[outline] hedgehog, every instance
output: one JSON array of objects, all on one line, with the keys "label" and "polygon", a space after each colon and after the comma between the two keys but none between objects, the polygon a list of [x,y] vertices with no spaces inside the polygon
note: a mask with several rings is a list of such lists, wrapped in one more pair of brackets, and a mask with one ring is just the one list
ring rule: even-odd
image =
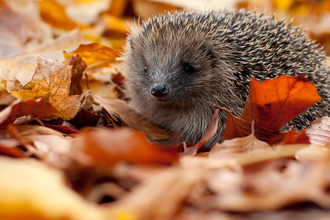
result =
[{"label": "hedgehog", "polygon": [[[242,113],[249,91],[251,77],[255,77],[259,82],[282,75],[297,76],[303,74],[315,85],[322,100],[288,123],[296,129],[304,128],[317,118],[329,115],[329,81],[328,77],[329,69],[326,64],[326,56],[322,49],[310,39],[305,32],[300,32],[298,27],[291,27],[292,20],[287,26],[285,19],[277,20],[272,16],[257,13],[246,10],[233,11],[229,10],[215,11],[189,12],[185,11],[173,12],[166,12],[162,15],[154,16],[132,29],[127,38],[127,42],[123,58],[127,80],[126,85],[128,94],[131,99],[131,106],[153,123],[166,130],[180,135],[183,141],[194,144],[200,140],[206,129],[215,110],[214,105],[224,107],[232,111],[234,115],[238,116]],[[215,143],[221,142],[226,124],[226,113],[220,110],[218,130],[216,135],[203,146],[211,148]]]}]

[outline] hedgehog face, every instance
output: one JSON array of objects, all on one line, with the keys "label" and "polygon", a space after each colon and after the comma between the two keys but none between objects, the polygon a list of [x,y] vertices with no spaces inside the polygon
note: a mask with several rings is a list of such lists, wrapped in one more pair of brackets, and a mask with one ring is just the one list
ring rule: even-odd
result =
[{"label": "hedgehog face", "polygon": [[134,101],[139,102],[147,108],[154,106],[172,110],[185,108],[186,109],[193,108],[202,103],[214,83],[213,75],[210,71],[215,71],[215,65],[216,61],[211,46],[206,44],[204,40],[194,39],[190,36],[186,38],[177,38],[173,36],[166,36],[157,35],[153,36],[140,34],[140,36],[131,36],[131,42],[127,49],[129,52],[125,55],[126,63],[129,63],[127,72],[128,76],[127,88]]}]

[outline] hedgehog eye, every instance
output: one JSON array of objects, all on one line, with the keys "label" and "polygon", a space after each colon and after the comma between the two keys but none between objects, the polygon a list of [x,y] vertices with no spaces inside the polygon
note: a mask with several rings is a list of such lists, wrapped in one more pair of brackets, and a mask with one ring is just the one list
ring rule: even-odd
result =
[{"label": "hedgehog eye", "polygon": [[192,73],[196,71],[195,70],[192,66],[188,64],[184,64],[183,67],[184,72],[188,73]]},{"label": "hedgehog eye", "polygon": [[144,72],[147,73],[148,72],[148,68],[145,66],[144,68]]}]

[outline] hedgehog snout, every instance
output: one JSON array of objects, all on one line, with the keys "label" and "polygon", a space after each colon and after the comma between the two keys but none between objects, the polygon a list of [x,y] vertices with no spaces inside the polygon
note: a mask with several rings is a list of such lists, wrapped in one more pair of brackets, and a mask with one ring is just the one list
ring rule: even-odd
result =
[{"label": "hedgehog snout", "polygon": [[151,94],[156,97],[161,97],[165,96],[169,93],[169,89],[167,85],[164,83],[156,83],[156,85],[155,83],[151,89]]}]

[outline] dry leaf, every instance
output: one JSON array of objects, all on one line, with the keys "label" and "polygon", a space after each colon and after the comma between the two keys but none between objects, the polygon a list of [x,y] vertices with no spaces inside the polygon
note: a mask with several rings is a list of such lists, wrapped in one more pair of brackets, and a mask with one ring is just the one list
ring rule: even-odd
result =
[{"label": "dry leaf", "polygon": [[225,141],[221,143],[215,144],[211,150],[210,149],[209,156],[211,158],[219,158],[234,157],[239,155],[240,154],[245,154],[249,155],[255,153],[254,151],[258,150],[261,151],[266,148],[270,148],[270,146],[265,142],[259,140],[254,136],[254,132],[252,132],[249,136],[237,138],[229,140],[225,140]]},{"label": "dry leaf", "polygon": [[74,157],[72,153],[73,152],[71,148],[73,139],[68,137],[63,137],[52,135],[30,135],[26,137],[34,146],[35,146],[38,151],[40,157],[48,164],[54,167],[62,169],[66,168],[71,164],[72,160]]},{"label": "dry leaf", "polygon": [[[218,209],[237,212],[244,212],[263,211],[279,209],[288,205],[307,201],[311,201],[325,208],[330,208],[330,200],[325,187],[328,183],[327,174],[329,167],[329,158],[310,163],[299,163],[294,161],[290,162],[285,166],[288,168],[282,171],[282,166],[274,166],[271,173],[264,169],[265,163],[244,167],[244,170],[241,182],[228,189],[222,194],[217,197],[201,198],[196,202],[199,207],[211,209]],[[253,171],[253,169],[257,169],[257,172]]]},{"label": "dry leaf", "polygon": [[0,159],[0,169],[1,175],[0,188],[1,192],[0,203],[0,219],[78,219],[82,220],[99,219],[105,219],[105,212],[99,207],[87,202],[76,193],[68,188],[65,184],[62,173],[43,164],[31,159],[17,160],[1,156]]},{"label": "dry leaf", "polygon": [[[233,115],[230,111],[224,108],[218,108],[227,112],[227,122],[226,127],[223,134],[223,140],[229,140],[238,137],[243,137],[247,136],[251,134],[252,123],[245,120],[237,117]],[[280,142],[283,141],[287,134],[282,132],[269,130],[265,128],[259,126],[255,124],[254,127],[255,131],[255,135],[257,138],[270,144],[275,144]]]},{"label": "dry leaf", "polygon": [[15,101],[9,106],[0,112],[0,130],[5,128],[10,124],[12,124],[15,120],[17,118],[27,115],[32,115],[38,117],[42,119],[48,117],[56,112],[56,110],[50,103],[45,101],[42,99],[38,99],[36,100],[30,100],[26,101],[18,100]]},{"label": "dry leaf", "polygon": [[323,117],[318,119],[317,119],[311,123],[307,129],[306,130],[306,135],[309,137],[311,144],[316,145],[324,146],[330,143],[330,118],[328,117]]},{"label": "dry leaf", "polygon": [[99,67],[110,66],[107,62],[104,66],[103,62],[111,61],[115,60],[115,58],[119,56],[119,51],[102,45],[98,43],[91,43],[93,44],[84,45],[80,45],[79,48],[69,53],[65,52],[64,50],[63,54],[66,60],[69,57],[78,54],[88,66],[95,64],[102,63],[102,65],[97,65],[98,69]]},{"label": "dry leaf", "polygon": [[112,15],[107,14],[103,13],[105,14],[102,14],[102,18],[106,20],[107,26],[108,26],[106,35],[111,37],[121,37],[126,38],[126,36],[128,33],[129,28],[126,22]]},{"label": "dry leaf", "polygon": [[102,107],[111,115],[119,116],[125,124],[131,127],[136,130],[144,133],[149,138],[155,140],[163,140],[169,138],[170,134],[166,131],[158,127],[150,122],[145,118],[138,113],[133,109],[125,102],[121,100],[117,99],[104,98],[94,95],[94,100]]},{"label": "dry leaf", "polygon": [[69,95],[81,95],[83,91],[81,86],[80,83],[81,80],[83,75],[83,71],[85,70],[87,66],[84,61],[83,61],[79,55],[75,55],[73,56],[68,58],[67,60],[67,64],[72,66],[71,73],[71,82]]},{"label": "dry leaf", "polygon": [[57,118],[70,119],[74,117],[78,111],[80,107],[80,95],[69,95],[70,88],[71,82],[71,70],[72,66],[58,62],[42,56],[37,58],[38,65],[31,81],[23,87],[16,83],[16,88],[10,92],[17,98],[21,98],[25,100],[32,100],[40,98],[43,98],[51,103],[56,109],[57,113],[52,114],[49,118]]},{"label": "dry leaf", "polygon": [[55,0],[41,0],[39,3],[40,11],[40,15],[42,19],[42,20],[46,22],[54,27],[68,31],[75,29],[77,27],[86,28],[86,26],[78,24],[72,20],[68,17],[65,11],[65,6],[59,3]]},{"label": "dry leaf", "polygon": [[247,99],[245,107],[241,116],[241,118],[249,121],[255,120],[255,124],[270,130],[275,130],[279,129],[317,102],[321,100],[321,98],[317,93],[317,88],[303,76],[296,77],[286,76],[282,75],[274,79],[267,80],[260,83],[254,78],[251,79],[250,93]]},{"label": "dry leaf", "polygon": [[134,188],[131,194],[130,194],[124,199],[120,201],[112,208],[119,210],[127,211],[128,210],[140,219],[173,219],[174,215],[181,207],[185,199],[193,186],[207,174],[204,169],[184,169],[173,167],[162,172],[157,175],[150,178],[145,181],[140,185]]},{"label": "dry leaf", "polygon": [[311,144],[309,147],[305,148],[302,149],[296,152],[295,157],[298,161],[302,162],[306,162],[315,161],[329,157],[330,153],[330,151],[329,146],[325,146],[315,145]]},{"label": "dry leaf", "polygon": [[101,129],[103,130],[89,131],[85,132],[81,138],[76,138],[74,141],[74,147],[80,149],[91,158],[94,163],[100,166],[111,167],[121,161],[125,161],[133,163],[145,163],[166,164],[170,164],[177,159],[177,155],[175,151],[159,149],[156,144],[153,144],[149,142],[144,134],[140,132],[133,132],[127,129],[121,129],[117,131],[108,129]]},{"label": "dry leaf", "polygon": [[281,145],[292,144],[310,144],[310,139],[307,135],[306,133],[306,129],[303,130],[299,132],[299,133],[294,130],[290,130],[287,134],[283,141],[280,143]]},{"label": "dry leaf", "polygon": [[76,115],[73,119],[70,120],[70,124],[71,122],[75,127],[79,129],[83,127],[90,126],[88,127],[96,126],[98,121],[100,117],[100,116],[94,114],[82,108]]}]

